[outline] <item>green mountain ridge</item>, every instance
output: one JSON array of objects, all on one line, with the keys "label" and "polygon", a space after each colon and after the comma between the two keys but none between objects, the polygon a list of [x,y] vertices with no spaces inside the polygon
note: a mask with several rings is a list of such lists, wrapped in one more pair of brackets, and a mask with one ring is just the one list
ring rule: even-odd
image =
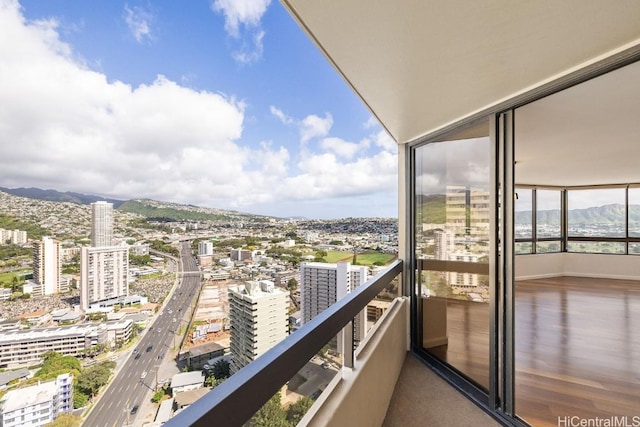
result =
[{"label": "green mountain ridge", "polygon": [[57,203],[70,203],[83,206],[98,201],[106,201],[112,203],[117,210],[137,214],[153,220],[165,221],[249,221],[258,222],[269,221],[270,217],[235,211],[158,201],[149,199],[134,199],[126,201],[72,192],[61,192],[51,189],[44,190],[37,188],[8,188],[0,187],[0,191],[18,197]]},{"label": "green mountain ridge", "polygon": [[152,220],[163,221],[222,221],[239,220],[268,221],[270,217],[256,215],[235,211],[200,207],[192,205],[183,205],[175,203],[163,202],[147,199],[135,199],[124,202],[118,209],[122,211],[138,214]]},{"label": "green mountain ridge", "polygon": [[[620,224],[621,220],[625,218],[625,207],[621,204],[611,204],[598,207],[593,207],[582,209],[573,209],[568,211],[568,219],[571,224],[577,225],[582,224],[586,225],[595,224]],[[553,209],[551,210],[541,210],[537,212],[537,224],[559,225],[560,221],[560,209]],[[515,223],[530,224],[532,220],[532,213],[528,211],[515,212]],[[629,220],[632,222],[640,222],[640,205],[629,205]]]}]

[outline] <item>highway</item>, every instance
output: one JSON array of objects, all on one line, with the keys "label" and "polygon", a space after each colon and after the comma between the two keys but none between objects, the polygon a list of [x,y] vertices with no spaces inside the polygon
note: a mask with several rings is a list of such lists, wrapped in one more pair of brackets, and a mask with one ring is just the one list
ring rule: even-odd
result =
[{"label": "highway", "polygon": [[82,424],[89,427],[100,426],[118,427],[132,425],[149,390],[155,390],[156,386],[158,367],[174,343],[175,332],[197,294],[200,283],[200,273],[195,259],[192,254],[189,242],[183,242],[180,253],[181,261],[179,271],[181,279],[171,298],[153,324],[149,326],[126,361]]}]

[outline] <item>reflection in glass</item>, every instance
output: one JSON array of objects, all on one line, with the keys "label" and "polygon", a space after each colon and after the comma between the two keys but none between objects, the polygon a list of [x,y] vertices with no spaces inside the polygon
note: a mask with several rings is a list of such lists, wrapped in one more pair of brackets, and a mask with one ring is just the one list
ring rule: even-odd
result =
[{"label": "reflection in glass", "polygon": [[415,190],[416,210],[416,254],[419,264],[417,281],[422,307],[422,344],[425,350],[462,373],[482,387],[488,389],[489,371],[489,279],[488,272],[490,203],[489,137],[482,137],[433,143],[419,147],[415,150],[416,166]]}]

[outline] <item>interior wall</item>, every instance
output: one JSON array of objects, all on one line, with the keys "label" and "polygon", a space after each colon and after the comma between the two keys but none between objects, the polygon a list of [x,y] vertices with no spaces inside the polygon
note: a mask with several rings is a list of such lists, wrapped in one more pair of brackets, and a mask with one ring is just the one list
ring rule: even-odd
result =
[{"label": "interior wall", "polygon": [[600,254],[566,253],[552,253],[548,254],[519,255],[515,257],[515,272],[516,280],[533,279],[560,276],[567,276],[624,279],[631,280],[640,280],[640,256]]}]

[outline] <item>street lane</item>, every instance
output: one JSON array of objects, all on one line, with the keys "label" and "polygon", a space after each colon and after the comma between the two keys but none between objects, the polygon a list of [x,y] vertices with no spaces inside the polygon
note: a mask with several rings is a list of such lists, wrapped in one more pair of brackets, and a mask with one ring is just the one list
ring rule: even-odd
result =
[{"label": "street lane", "polygon": [[180,281],[172,296],[154,322],[147,329],[138,343],[113,380],[93,408],[83,423],[83,426],[112,426],[117,427],[131,425],[138,414],[131,413],[134,406],[141,407],[148,390],[155,390],[156,386],[158,368],[162,360],[170,350],[175,336],[175,329],[181,324],[173,322],[173,318],[179,313],[179,317],[183,317],[185,313],[191,306],[198,293],[198,289],[200,285],[200,274],[195,258],[192,254],[189,242],[183,242],[180,252],[181,264],[179,268]]}]

